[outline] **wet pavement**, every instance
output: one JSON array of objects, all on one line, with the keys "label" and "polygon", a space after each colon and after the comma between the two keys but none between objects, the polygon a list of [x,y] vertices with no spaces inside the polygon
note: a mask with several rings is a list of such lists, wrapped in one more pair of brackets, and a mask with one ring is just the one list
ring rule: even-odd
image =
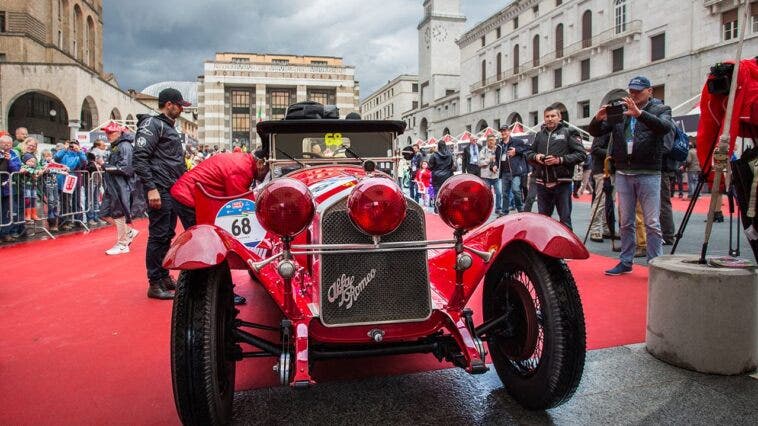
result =
[{"label": "wet pavement", "polygon": [[456,368],[399,376],[339,382],[321,383],[307,390],[296,390],[285,387],[261,389],[236,393],[233,423],[238,425],[259,424],[273,425],[282,424],[374,425],[463,424],[467,425],[552,424],[711,424],[758,425],[758,379],[746,375],[729,377],[700,374],[670,366],[650,356],[641,344],[592,351],[588,353],[583,377],[575,396],[565,404],[550,410],[534,412],[523,409],[508,396],[492,366],[486,374],[474,376]]}]

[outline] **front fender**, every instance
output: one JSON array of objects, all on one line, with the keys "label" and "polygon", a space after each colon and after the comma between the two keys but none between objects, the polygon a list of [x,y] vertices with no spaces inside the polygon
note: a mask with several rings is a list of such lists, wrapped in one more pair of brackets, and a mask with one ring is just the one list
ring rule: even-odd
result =
[{"label": "front fender", "polygon": [[202,224],[191,227],[176,238],[169,249],[162,265],[167,269],[190,270],[207,268],[221,263],[226,259],[231,269],[244,269],[246,260],[251,259],[255,261],[259,260],[257,256],[251,252],[242,244],[226,231],[213,225],[206,225]]},{"label": "front fender", "polygon": [[589,258],[589,252],[576,234],[557,221],[546,216],[533,213],[520,213],[502,217],[464,237],[465,245],[475,245],[486,251],[496,247],[495,256],[499,255],[502,250],[514,241],[521,241],[529,245],[537,251],[551,257],[573,259],[585,259]]}]

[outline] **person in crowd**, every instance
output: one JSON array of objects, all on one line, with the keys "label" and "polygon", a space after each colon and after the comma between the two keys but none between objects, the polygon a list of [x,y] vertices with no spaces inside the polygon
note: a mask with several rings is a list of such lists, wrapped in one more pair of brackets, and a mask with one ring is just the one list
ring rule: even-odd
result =
[{"label": "person in crowd", "polygon": [[413,180],[417,183],[418,192],[417,192],[422,200],[422,205],[425,206],[433,207],[435,198],[434,189],[432,185],[432,175],[431,171],[428,167],[428,162],[422,160],[420,169],[418,170],[416,178]]},{"label": "person in crowd", "polygon": [[410,175],[414,182],[410,186],[409,190],[410,196],[414,201],[419,202],[419,195],[417,191],[417,186],[415,185],[416,179],[417,174],[422,160],[422,155],[420,151],[419,143],[412,144],[413,154],[410,160],[409,171]]},{"label": "person in crowd", "polygon": [[[84,218],[82,215],[71,215],[77,210],[78,202],[78,198],[82,184],[81,176],[77,176],[77,189],[72,193],[67,193],[63,192],[66,176],[63,174],[58,174],[58,184],[61,202],[61,216],[68,216],[60,226],[62,230],[69,230],[73,228],[73,221],[79,220],[83,222]],[[75,140],[71,140],[68,144],[67,149],[57,152],[54,156],[54,161],[65,166],[69,173],[75,172],[82,169],[86,166],[87,160],[85,154],[81,152],[79,142]]]},{"label": "person in crowd", "polygon": [[[181,176],[170,189],[170,195],[177,210],[178,215],[185,229],[196,225],[195,199],[194,195],[197,182],[201,183],[206,192],[214,196],[230,196],[242,194],[250,190],[257,181],[263,181],[268,173],[268,166],[261,150],[252,154],[246,153],[221,153],[213,156]],[[234,294],[235,304],[244,304],[246,301],[244,297]]]},{"label": "person in crowd", "polygon": [[463,164],[463,173],[470,173],[479,176],[480,172],[479,158],[479,152],[480,148],[475,138],[471,137],[469,145],[464,148],[462,160]]},{"label": "person in crowd", "polygon": [[527,158],[533,165],[535,178],[537,186],[537,195],[538,213],[551,217],[554,210],[558,211],[560,222],[570,229],[572,228],[571,217],[571,211],[572,175],[574,166],[584,161],[586,154],[580,137],[577,131],[562,122],[561,113],[555,106],[551,105],[543,111],[544,123],[536,135],[532,145],[526,154]]},{"label": "person in crowd", "polygon": [[577,199],[580,197],[580,192],[582,184],[583,172],[582,164],[578,164],[574,166],[572,178],[572,196]]},{"label": "person in crowd", "polygon": [[95,153],[91,151],[86,153],[87,163],[85,168],[89,174],[89,188],[85,192],[85,196],[89,199],[91,198],[86,214],[89,226],[95,226],[99,224],[99,215],[101,195],[103,188],[103,170],[102,155],[99,160]]},{"label": "person in crowd", "polygon": [[194,166],[193,159],[193,155],[191,151],[192,150],[188,148],[184,153],[184,158],[185,166],[188,171],[192,169]]},{"label": "person in crowd", "polygon": [[512,130],[510,126],[504,125],[499,129],[501,135],[500,178],[502,183],[503,203],[503,213],[507,215],[512,208],[521,213],[524,209],[522,199],[522,179],[525,179],[528,171],[525,156],[527,150],[527,146],[524,141],[518,138],[512,138],[511,133]]},{"label": "person in crowd", "polygon": [[46,216],[47,216],[48,227],[50,232],[57,232],[58,230],[60,196],[57,181],[57,175],[63,171],[60,168],[52,166],[56,164],[53,158],[53,154],[51,150],[43,150],[41,164],[43,168],[43,172],[42,176],[43,182],[42,186],[43,192],[43,205],[47,210]]},{"label": "person in crowd", "polygon": [[37,184],[38,178],[41,174],[42,168],[34,154],[30,153],[25,153],[21,159],[22,164],[20,173],[24,175],[23,180],[24,214],[25,222],[31,222],[40,220],[37,214]]},{"label": "person in crowd", "polygon": [[16,220],[12,215],[11,202],[11,181],[9,174],[20,171],[21,165],[21,161],[17,154],[13,149],[13,139],[8,135],[4,135],[0,137],[0,238],[4,242],[10,242],[18,239],[11,234],[12,228],[9,224]]},{"label": "person in crowd", "polygon": [[486,144],[481,149],[478,157],[480,170],[479,175],[495,193],[495,214],[499,217],[503,215],[502,186],[500,176],[500,159],[502,155],[502,148],[497,143],[495,135],[489,135],[486,140]]},{"label": "person in crowd", "polygon": [[134,135],[126,129],[113,121],[103,128],[111,146],[111,152],[105,165],[103,179],[105,183],[105,191],[99,213],[102,219],[116,228],[116,242],[113,247],[104,252],[108,255],[116,255],[129,253],[129,246],[140,232],[128,225],[132,223],[131,209],[133,188],[135,179],[133,164],[133,147]]},{"label": "person in crowd", "polygon": [[647,258],[650,260],[662,254],[662,236],[660,224],[661,174],[664,137],[673,131],[670,108],[652,97],[653,90],[650,80],[643,76],[633,77],[628,86],[630,95],[623,99],[624,110],[623,117],[618,123],[608,123],[607,105],[602,105],[593,118],[589,126],[589,133],[596,137],[611,133],[612,143],[612,156],[616,170],[615,182],[619,200],[619,214],[621,245],[620,263],[604,273],[614,276],[632,271],[635,242],[635,206],[639,202],[643,212],[647,242]]},{"label": "person in crowd", "polygon": [[65,150],[66,146],[67,145],[62,142],[58,142],[55,146],[51,151],[51,152],[54,156],[57,152]]},{"label": "person in crowd", "polygon": [[159,93],[158,105],[160,112],[159,116],[138,115],[138,128],[135,138],[133,161],[135,171],[144,186],[148,203],[149,231],[146,255],[146,266],[149,285],[147,294],[148,298],[165,299],[173,299],[174,282],[167,269],[163,268],[162,262],[174,237],[177,217],[177,208],[169,192],[174,183],[186,172],[183,155],[182,139],[175,128],[175,120],[181,115],[183,108],[192,105],[183,99],[182,95],[177,89],[167,88]]},{"label": "person in crowd", "polygon": [[[672,245],[674,240],[675,228],[671,198],[674,194],[674,183],[677,178],[677,172],[679,181],[681,181],[680,163],[672,159],[667,153],[662,153],[661,162],[660,221],[663,242],[662,245]],[[682,195],[682,188],[680,185],[680,199]],[[673,132],[669,137],[673,138],[675,134]]]},{"label": "person in crowd", "polygon": [[679,191],[678,197],[683,200],[684,194],[684,184],[683,179],[684,169],[682,163],[677,162],[677,168],[673,171],[673,175],[670,180],[671,185],[670,190],[671,197],[673,197],[676,191],[677,186]]},{"label": "person in crowd", "polygon": [[97,139],[93,144],[93,148],[89,151],[94,155],[97,162],[100,166],[104,165],[108,158],[109,152],[106,148],[106,144],[105,140],[101,139]]},{"label": "person in crowd", "polygon": [[584,193],[591,194],[593,193],[592,170],[592,164],[593,158],[588,152],[587,158],[582,165],[583,172],[582,181],[581,187],[579,192],[580,194]]},{"label": "person in crowd", "polygon": [[694,140],[691,140],[687,158],[685,162],[685,168],[687,175],[687,186],[688,198],[691,199],[694,195],[695,190],[698,183],[701,170],[699,160],[697,156],[696,144]]},{"label": "person in crowd", "polygon": [[[452,155],[448,149],[444,141],[440,140],[437,145],[437,150],[429,157],[429,164],[432,174],[432,186],[435,194],[439,194],[439,189],[446,180],[453,176],[455,168],[455,163]],[[438,209],[435,201],[434,212],[437,213]]]},{"label": "person in crowd", "polygon": [[23,145],[28,137],[29,137],[28,133],[28,129],[25,127],[19,127],[15,129],[15,140],[13,144],[16,149],[19,145],[23,146]]},{"label": "person in crowd", "polygon": [[[599,137],[594,138],[590,152],[592,157],[591,166],[592,179],[594,180],[594,192],[593,201],[591,205],[591,211],[594,216],[590,225],[590,241],[603,243],[604,238],[611,238],[610,231],[606,219],[605,211],[606,199],[606,191],[604,191],[604,164],[607,154],[609,135],[604,135]],[[613,175],[611,179],[613,182]]]}]

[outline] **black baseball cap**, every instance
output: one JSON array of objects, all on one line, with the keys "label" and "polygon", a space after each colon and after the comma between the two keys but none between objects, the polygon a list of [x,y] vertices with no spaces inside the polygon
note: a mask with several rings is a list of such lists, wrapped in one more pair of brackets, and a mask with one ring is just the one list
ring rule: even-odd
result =
[{"label": "black baseball cap", "polygon": [[507,130],[511,130],[511,125],[504,124],[500,126],[499,131]]},{"label": "black baseball cap", "polygon": [[651,87],[651,83],[649,79],[643,76],[637,76],[632,79],[629,83],[628,88],[632,90],[642,90]]},{"label": "black baseball cap", "polygon": [[159,104],[164,104],[168,102],[185,107],[191,106],[190,102],[184,100],[182,94],[177,90],[173,88],[166,88],[160,92],[158,98]]}]

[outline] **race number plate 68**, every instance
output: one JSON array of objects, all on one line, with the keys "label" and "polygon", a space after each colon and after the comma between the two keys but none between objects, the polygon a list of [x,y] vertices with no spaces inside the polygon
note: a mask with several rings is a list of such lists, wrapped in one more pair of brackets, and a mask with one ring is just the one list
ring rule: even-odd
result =
[{"label": "race number plate 68", "polygon": [[215,220],[215,225],[230,233],[241,243],[250,248],[255,248],[265,236],[266,232],[257,220],[255,213],[255,203],[247,199],[238,199],[227,202],[219,211]]}]

